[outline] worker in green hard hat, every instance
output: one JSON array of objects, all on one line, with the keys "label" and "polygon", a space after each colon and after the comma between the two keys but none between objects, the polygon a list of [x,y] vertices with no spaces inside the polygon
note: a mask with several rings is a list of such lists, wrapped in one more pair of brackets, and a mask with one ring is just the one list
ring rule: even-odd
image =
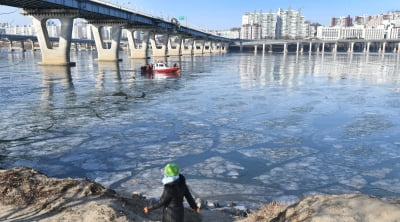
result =
[{"label": "worker in green hard hat", "polygon": [[147,214],[152,210],[163,207],[163,222],[184,222],[184,215],[183,198],[185,197],[191,208],[198,213],[200,212],[200,208],[196,204],[186,184],[185,177],[179,173],[179,166],[173,163],[170,163],[165,166],[164,171],[164,178],[161,180],[164,185],[164,190],[161,197],[159,201],[152,205],[144,208],[144,212]]}]

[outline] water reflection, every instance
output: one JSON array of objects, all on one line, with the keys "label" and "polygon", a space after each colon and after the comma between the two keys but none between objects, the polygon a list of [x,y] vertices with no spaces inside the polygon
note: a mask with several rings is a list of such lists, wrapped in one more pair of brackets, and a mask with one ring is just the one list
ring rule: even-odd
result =
[{"label": "water reflection", "polygon": [[394,54],[388,55],[352,54],[329,54],[325,53],[312,56],[304,56],[296,54],[291,55],[283,54],[274,54],[250,57],[251,56],[240,57],[240,70],[243,87],[250,87],[272,85],[282,85],[290,87],[297,86],[302,83],[299,80],[305,76],[314,77],[320,77],[327,76],[332,81],[342,80],[347,78],[365,80],[371,83],[399,83],[399,78],[396,74],[399,67],[399,55]]},{"label": "water reflection", "polygon": [[98,71],[96,79],[96,89],[99,91],[104,91],[105,87],[106,75],[111,75],[112,81],[114,85],[115,92],[122,92],[122,82],[119,62],[98,62]]},{"label": "water reflection", "polygon": [[[73,81],[71,74],[71,67],[67,66],[41,66],[42,70],[41,95],[41,108],[44,110],[48,110],[53,109],[56,103],[59,103],[63,106],[69,104],[73,104],[76,100],[76,96]],[[64,94],[64,102],[60,100],[60,96],[54,96],[55,93]]]}]

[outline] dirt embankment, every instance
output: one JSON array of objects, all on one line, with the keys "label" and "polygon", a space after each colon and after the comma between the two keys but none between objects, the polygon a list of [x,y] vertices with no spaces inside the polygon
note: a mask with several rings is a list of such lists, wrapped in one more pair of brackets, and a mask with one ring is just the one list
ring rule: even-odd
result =
[{"label": "dirt embankment", "polygon": [[[87,179],[77,179],[67,178],[61,179],[51,178],[31,168],[20,167],[7,170],[0,170],[0,221],[61,221],[108,222],[114,221],[118,222],[137,221],[160,221],[162,216],[162,210],[157,210],[147,215],[142,212],[143,207],[148,204],[148,200],[140,196],[133,196],[129,198],[121,197],[112,190],[106,189],[99,184]],[[290,206],[285,206],[279,203],[271,203],[258,211],[251,214],[241,222],[266,221],[281,222],[285,221],[296,222],[319,221],[317,222],[340,221],[356,222],[360,221],[400,222],[400,201],[389,201],[362,194],[343,194],[341,195],[316,195],[308,197]],[[204,209],[198,214],[189,209],[185,209],[185,221],[197,222],[201,221],[214,222],[212,221],[224,222],[235,221],[234,217],[217,209],[209,210]]]},{"label": "dirt embankment", "polygon": [[[63,179],[51,178],[33,169],[21,167],[8,170],[0,170],[0,221],[83,221],[87,222],[124,221],[156,221],[160,220],[162,214],[161,210],[157,210],[147,215],[142,212],[143,207],[148,204],[147,200],[139,196],[134,196],[131,198],[125,198],[121,197],[111,190],[105,188],[99,184],[87,179],[77,179],[67,178]],[[200,216],[187,208],[185,215],[189,221],[201,221]]]}]

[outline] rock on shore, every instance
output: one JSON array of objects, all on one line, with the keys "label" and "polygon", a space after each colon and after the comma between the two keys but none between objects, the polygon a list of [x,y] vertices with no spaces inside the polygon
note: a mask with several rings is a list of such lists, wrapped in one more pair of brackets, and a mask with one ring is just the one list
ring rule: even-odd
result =
[{"label": "rock on shore", "polygon": [[308,197],[290,206],[286,207],[284,205],[275,202],[268,205],[256,212],[250,214],[248,218],[240,222],[272,221],[273,222],[335,222],[339,221],[352,222],[400,222],[400,201],[389,201],[363,194],[341,194],[339,195],[316,195]]},{"label": "rock on shore", "polygon": [[379,198],[373,197],[363,194],[342,194],[340,195],[317,195],[308,197],[297,203],[286,208],[280,215],[271,221],[276,222],[301,222],[309,221],[328,222],[335,221],[358,222],[370,221],[383,222],[393,222],[400,221],[400,201],[395,201],[391,202]]}]

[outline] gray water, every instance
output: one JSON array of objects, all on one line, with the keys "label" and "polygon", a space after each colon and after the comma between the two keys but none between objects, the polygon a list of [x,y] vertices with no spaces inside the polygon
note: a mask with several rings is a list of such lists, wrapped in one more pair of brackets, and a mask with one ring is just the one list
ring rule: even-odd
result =
[{"label": "gray water", "polygon": [[70,54],[77,67],[70,68],[37,66],[37,62],[41,60],[40,52],[11,53],[1,52],[0,57],[0,167],[30,166],[54,177],[87,177],[115,190],[123,195],[139,192],[148,197],[158,197],[162,191],[162,167],[169,162],[177,162],[195,195],[203,199],[238,202],[249,207],[257,207],[272,200],[290,203],[311,194],[360,192],[388,198],[400,198],[400,76],[398,54],[287,54],[238,54],[168,57],[169,64],[178,63],[184,68],[179,76],[148,76],[140,74],[139,67],[149,61],[131,59],[122,51],[120,64],[96,62],[96,52],[74,52]]}]

